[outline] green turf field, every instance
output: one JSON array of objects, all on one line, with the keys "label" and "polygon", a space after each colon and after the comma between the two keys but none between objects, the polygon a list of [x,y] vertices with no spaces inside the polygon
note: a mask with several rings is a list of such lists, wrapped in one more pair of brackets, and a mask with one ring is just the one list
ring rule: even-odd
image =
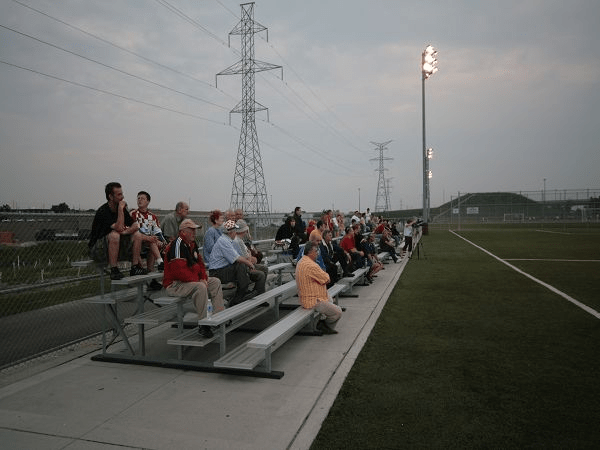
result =
[{"label": "green turf field", "polygon": [[[597,448],[600,437],[600,319],[448,231],[436,230],[424,237],[419,259],[413,258],[407,266],[313,444],[312,449],[459,448]],[[597,312],[600,308],[600,230],[588,228],[489,228],[479,227],[459,232],[461,236]]]}]

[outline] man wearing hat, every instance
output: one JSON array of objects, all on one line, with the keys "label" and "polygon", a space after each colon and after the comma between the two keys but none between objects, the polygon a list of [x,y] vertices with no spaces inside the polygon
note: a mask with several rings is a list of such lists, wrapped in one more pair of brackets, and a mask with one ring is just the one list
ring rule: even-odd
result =
[{"label": "man wearing hat", "polygon": [[[224,305],[221,281],[217,278],[208,276],[203,260],[196,245],[195,238],[196,229],[202,227],[189,219],[185,219],[180,223],[178,236],[167,247],[165,251],[165,260],[163,284],[169,296],[191,297],[197,310],[199,319],[206,317],[208,299],[210,295],[213,306],[214,312],[218,312],[224,310]],[[211,328],[207,326],[202,326],[198,329],[201,335],[208,338],[214,336]]]},{"label": "man wearing hat", "polygon": [[254,269],[250,269],[249,272],[250,279],[255,283],[255,289],[257,294],[264,293],[265,291],[266,278],[268,273],[268,269],[265,265],[257,263],[257,259],[251,253],[245,241],[245,238],[249,231],[249,228],[247,224],[243,219],[240,219],[235,222],[239,229],[236,229],[236,236],[234,240],[234,245],[240,256],[249,258],[254,265]]},{"label": "man wearing hat", "polygon": [[253,297],[258,293],[254,291],[248,292],[251,281],[249,275],[249,269],[254,269],[254,265],[249,258],[241,256],[236,249],[234,243],[236,232],[239,228],[234,220],[227,220],[223,225],[225,233],[219,237],[212,249],[209,262],[210,274],[220,279],[222,283],[236,282],[237,288],[235,296],[230,302],[230,306],[240,303]]}]

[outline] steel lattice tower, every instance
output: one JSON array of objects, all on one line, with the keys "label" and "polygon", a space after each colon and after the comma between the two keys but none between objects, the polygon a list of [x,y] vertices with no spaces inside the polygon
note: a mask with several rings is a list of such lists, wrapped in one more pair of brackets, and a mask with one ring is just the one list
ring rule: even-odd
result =
[{"label": "steel lattice tower", "polygon": [[379,166],[376,170],[379,174],[376,200],[375,205],[375,212],[381,212],[388,211],[390,207],[389,194],[384,175],[385,174],[384,161],[391,160],[393,158],[384,157],[384,151],[387,150],[386,145],[393,141],[390,140],[383,143],[369,142],[377,147],[376,151],[379,151],[379,157],[371,159],[371,161],[379,161]]},{"label": "steel lattice tower", "polygon": [[230,203],[230,208],[234,209],[241,208],[246,214],[256,217],[258,223],[263,224],[267,223],[267,215],[270,211],[260,152],[255,120],[255,112],[268,109],[255,101],[255,73],[283,67],[255,60],[254,39],[254,34],[268,29],[254,21],[254,3],[241,4],[241,20],[229,34],[229,42],[232,35],[241,35],[241,60],[216,75],[223,75],[242,74],[242,99],[230,113],[242,113],[241,130]]}]

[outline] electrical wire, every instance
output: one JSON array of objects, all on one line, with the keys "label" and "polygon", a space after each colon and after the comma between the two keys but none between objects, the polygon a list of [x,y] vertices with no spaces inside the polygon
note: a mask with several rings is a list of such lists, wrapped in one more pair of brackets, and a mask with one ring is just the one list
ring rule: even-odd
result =
[{"label": "electrical wire", "polygon": [[120,94],[115,93],[104,89],[98,88],[71,80],[66,79],[61,77],[49,74],[30,68],[11,63],[0,59],[0,63],[16,68],[40,75],[49,78],[101,93],[129,101],[174,113],[217,124],[219,125],[230,126],[226,123],[193,114],[180,111],[167,107],[155,104]]}]

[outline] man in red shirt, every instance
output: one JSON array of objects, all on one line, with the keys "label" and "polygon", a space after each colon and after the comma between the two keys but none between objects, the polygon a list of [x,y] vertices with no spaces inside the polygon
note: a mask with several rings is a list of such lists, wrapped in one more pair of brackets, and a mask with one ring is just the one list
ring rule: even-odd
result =
[{"label": "man in red shirt", "polygon": [[355,242],[355,230],[361,226],[358,223],[353,226],[348,228],[347,232],[341,240],[340,245],[345,252],[347,254],[351,256],[354,267],[348,271],[353,271],[358,268],[362,267],[364,264],[363,257],[364,259],[364,251],[357,250]]},{"label": "man in red shirt", "polygon": [[[224,310],[224,305],[221,281],[217,278],[208,276],[204,263],[195,242],[195,230],[200,227],[190,219],[184,219],[179,226],[179,236],[168,245],[165,254],[165,261],[163,283],[169,296],[191,297],[195,305],[199,320],[206,317],[209,294],[213,305],[214,313]],[[209,338],[213,336],[213,332],[209,326],[200,326],[199,333],[204,337]]]}]

